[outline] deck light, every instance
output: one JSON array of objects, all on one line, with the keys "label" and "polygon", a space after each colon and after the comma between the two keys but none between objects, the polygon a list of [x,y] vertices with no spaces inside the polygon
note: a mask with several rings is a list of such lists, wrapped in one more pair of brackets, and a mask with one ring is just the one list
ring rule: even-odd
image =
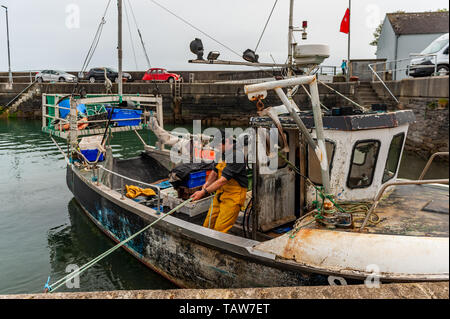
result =
[{"label": "deck light", "polygon": [[204,52],[203,45],[201,39],[197,38],[190,43],[190,48],[191,52],[197,55],[197,60],[204,60],[203,57]]},{"label": "deck light", "polygon": [[218,56],[219,58],[220,53],[217,51],[213,51],[209,52],[209,53],[207,57],[208,58],[206,59],[210,61],[217,60]]},{"label": "deck light", "polygon": [[259,55],[256,55],[254,51],[249,49],[247,49],[243,54],[243,59],[249,62],[254,63],[258,63]]}]

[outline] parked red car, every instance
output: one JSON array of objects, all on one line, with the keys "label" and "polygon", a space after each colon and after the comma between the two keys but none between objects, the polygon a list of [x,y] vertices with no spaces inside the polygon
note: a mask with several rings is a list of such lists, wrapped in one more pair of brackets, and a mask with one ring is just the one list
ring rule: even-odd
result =
[{"label": "parked red car", "polygon": [[180,75],[173,73],[168,73],[166,69],[160,68],[152,68],[148,70],[147,70],[145,74],[142,79],[142,80],[147,81],[165,81],[171,83],[180,79],[181,77]]}]

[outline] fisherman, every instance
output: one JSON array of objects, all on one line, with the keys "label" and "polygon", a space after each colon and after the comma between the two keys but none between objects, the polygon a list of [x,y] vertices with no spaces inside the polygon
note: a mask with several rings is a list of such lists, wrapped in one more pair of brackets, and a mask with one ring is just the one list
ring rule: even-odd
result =
[{"label": "fisherman", "polygon": [[[243,154],[232,137],[226,137],[224,130],[221,130],[221,138],[215,138],[209,145],[213,147],[220,146],[218,154],[222,154],[222,159],[215,159],[218,163],[208,177],[201,190],[194,193],[191,198],[195,201],[208,196],[212,193],[216,192],[209,210],[204,222],[202,226],[226,233],[232,228],[238,216],[240,210],[242,210],[245,203],[248,184],[246,165]],[[227,164],[224,159],[233,158],[233,162]]]}]

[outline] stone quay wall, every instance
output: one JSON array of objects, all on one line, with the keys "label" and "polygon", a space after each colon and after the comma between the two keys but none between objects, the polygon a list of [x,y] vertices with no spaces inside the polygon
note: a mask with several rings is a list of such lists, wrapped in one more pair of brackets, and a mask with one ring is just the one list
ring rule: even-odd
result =
[{"label": "stone quay wall", "polygon": [[[386,84],[399,101],[397,106],[394,100],[380,82],[372,82],[372,87],[377,93],[391,108],[398,109],[412,109],[416,117],[416,122],[410,126],[408,135],[405,146],[406,151],[414,152],[424,159],[428,159],[434,152],[448,152],[449,148],[449,76],[440,76],[438,77],[432,77],[409,79],[404,79],[400,81],[394,81],[386,82]],[[448,161],[448,157],[439,157],[435,160],[443,160]]]},{"label": "stone quay wall", "polygon": [[[252,116],[256,116],[256,103],[248,100],[244,92],[244,84],[231,84],[211,83],[211,81],[236,80],[251,76],[260,77],[265,75],[246,72],[196,72],[195,77],[196,81],[206,82],[181,83],[181,96],[176,98],[174,85],[166,83],[146,83],[139,81],[124,84],[124,93],[133,94],[137,93],[148,94],[159,92],[163,97],[164,119],[166,124],[176,124],[183,125],[190,124],[194,120],[202,120],[202,125],[221,126],[246,126]],[[385,83],[399,101],[399,104],[392,98],[381,82],[371,82],[371,86],[380,102],[388,104],[390,110],[403,109],[412,109],[416,116],[416,122],[410,126],[410,130],[406,142],[406,150],[414,152],[425,158],[438,151],[448,151],[449,127],[448,103],[449,97],[449,76],[444,76],[404,79],[400,81],[389,81]],[[74,84],[58,83],[35,84],[32,96],[21,104],[17,111],[12,114],[4,112],[0,116],[35,118],[41,118],[42,93],[53,93],[70,94],[74,89]],[[319,83],[319,90],[321,102],[329,108],[340,106],[350,105],[350,103]],[[7,83],[0,83],[0,108],[5,105],[19,93],[26,89],[29,83],[14,83],[12,90],[8,89]],[[349,83],[330,83],[332,87],[346,96],[354,100],[357,95],[361,82],[351,82]],[[83,90],[87,93],[105,93],[104,83],[80,83],[76,90]],[[311,103],[306,93],[301,87],[294,97],[294,101],[303,109],[311,109]],[[267,98],[263,101],[266,106],[280,106],[281,102],[274,92],[270,91]],[[113,92],[117,92],[117,84],[113,84]],[[363,90],[368,90],[366,85]]]}]

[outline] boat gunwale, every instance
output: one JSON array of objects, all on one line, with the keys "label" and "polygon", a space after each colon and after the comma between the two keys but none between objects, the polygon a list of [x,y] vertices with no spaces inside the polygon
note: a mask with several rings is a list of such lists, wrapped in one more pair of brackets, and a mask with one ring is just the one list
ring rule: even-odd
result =
[{"label": "boat gunwale", "polygon": [[[170,231],[171,235],[183,237],[193,242],[207,247],[213,249],[225,252],[233,256],[240,258],[244,257],[250,262],[257,262],[274,268],[332,276],[341,275],[350,279],[363,280],[373,274],[354,269],[330,270],[300,263],[281,258],[272,253],[260,251],[253,247],[262,242],[260,242],[249,239],[245,239],[236,235],[222,233],[180,219],[169,215],[159,222],[165,228]],[[94,191],[111,202],[130,212],[139,216],[149,222],[152,222],[161,217],[154,209],[142,205],[127,198],[121,199],[121,194],[114,190],[102,184],[98,186],[80,173],[78,169],[73,170],[73,165],[68,165],[81,181]],[[384,282],[408,282],[431,281],[449,281],[449,273],[444,274],[401,274],[399,277],[391,274],[380,274],[380,279]],[[431,186],[447,186],[438,184]]]}]

